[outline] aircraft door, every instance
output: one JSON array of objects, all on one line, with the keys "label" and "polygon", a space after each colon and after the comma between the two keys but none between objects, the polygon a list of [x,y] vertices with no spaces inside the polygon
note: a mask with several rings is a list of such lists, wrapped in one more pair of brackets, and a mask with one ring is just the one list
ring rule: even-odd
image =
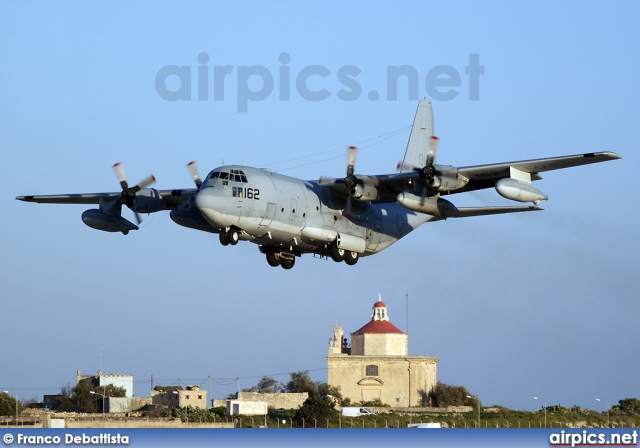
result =
[{"label": "aircraft door", "polygon": [[276,211],[277,205],[274,203],[269,202],[268,204],[267,202],[267,207],[264,215],[259,225],[261,227],[266,227],[270,225],[274,217]]}]

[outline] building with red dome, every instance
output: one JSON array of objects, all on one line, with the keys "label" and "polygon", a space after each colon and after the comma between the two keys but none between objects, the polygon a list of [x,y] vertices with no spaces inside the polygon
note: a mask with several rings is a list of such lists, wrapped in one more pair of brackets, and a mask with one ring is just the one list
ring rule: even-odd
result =
[{"label": "building with red dome", "polygon": [[351,334],[351,344],[344,336],[342,328],[336,323],[333,337],[329,339],[328,355],[325,359],[328,365],[328,385],[339,387],[344,399],[349,397],[351,404],[377,402],[393,407],[420,407],[428,405],[427,398],[429,391],[436,386],[436,364],[439,359],[428,356],[408,356],[408,334],[403,332],[390,322],[386,306],[379,296],[372,309],[370,321]]}]

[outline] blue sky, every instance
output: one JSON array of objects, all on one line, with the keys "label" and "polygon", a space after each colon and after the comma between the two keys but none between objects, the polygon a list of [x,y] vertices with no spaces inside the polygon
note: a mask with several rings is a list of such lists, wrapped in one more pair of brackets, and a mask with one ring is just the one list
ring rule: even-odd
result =
[{"label": "blue sky", "polygon": [[[364,325],[380,292],[394,324],[406,330],[405,294],[409,295],[410,354],[439,357],[438,379],[478,394],[483,404],[537,410],[536,395],[550,403],[604,410],[595,398],[612,403],[638,395],[640,286],[638,266],[637,143],[640,6],[634,2],[601,3],[407,2],[392,5],[336,2],[294,3],[114,2],[4,2],[0,8],[0,46],[2,98],[0,102],[3,207],[1,272],[0,389],[38,400],[74,379],[76,369],[89,374],[102,367],[105,373],[133,373],[136,396],[148,396],[151,375],[158,384],[212,383],[212,396],[223,397],[240,387],[251,387],[265,374],[286,382],[290,371],[310,370],[314,379],[326,381],[325,351],[336,319],[348,334]],[[387,67],[409,65],[419,74],[419,97],[428,96],[425,80],[430,70],[444,65],[461,76],[456,97],[447,101],[432,99],[440,163],[460,166],[607,150],[618,152],[624,160],[543,174],[536,187],[551,197],[540,213],[472,218],[427,224],[387,250],[352,267],[304,256],[291,272],[269,267],[254,244],[220,247],[217,237],[176,226],[165,213],[145,218],[141,230],[125,236],[94,231],[79,220],[85,206],[27,204],[13,200],[17,195],[112,191],[119,187],[110,166],[121,161],[132,183],[153,171],[159,188],[191,188],[185,163],[196,159],[203,174],[224,162],[270,167],[285,174],[310,179],[344,174],[346,146],[359,144],[356,172],[367,174],[391,173],[402,157],[417,104],[400,82],[396,101],[386,99]],[[191,66],[191,101],[166,101],[156,90],[156,75],[167,65]],[[213,78],[209,84],[209,100],[198,101],[198,69],[205,66],[212,77],[215,65],[234,67],[225,81],[224,100],[213,100]],[[263,87],[255,77],[243,88],[240,72],[257,65],[274,77],[274,89],[260,101],[247,101],[247,112],[239,112],[239,98]],[[309,101],[294,88],[297,75],[309,66],[324,66],[330,75],[310,78],[308,88],[331,93],[324,101]],[[350,102],[339,99],[339,70],[356,66],[362,94]],[[451,197],[456,205],[501,205],[509,203],[493,190]],[[477,100],[470,99],[470,79],[464,71],[474,53],[483,67]],[[279,97],[283,66],[290,74],[288,102]],[[201,52],[210,56],[206,65],[197,61]],[[379,93],[378,101],[368,99],[372,89]],[[176,76],[165,85],[178,89]]]}]

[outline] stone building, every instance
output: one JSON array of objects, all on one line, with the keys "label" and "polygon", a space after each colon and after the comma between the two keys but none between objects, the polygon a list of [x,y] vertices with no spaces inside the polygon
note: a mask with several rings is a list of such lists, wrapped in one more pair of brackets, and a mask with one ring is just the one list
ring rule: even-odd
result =
[{"label": "stone building", "polygon": [[80,370],[77,370],[76,377],[76,385],[83,381],[91,381],[96,385],[100,387],[111,385],[124,388],[126,393],[125,396],[131,399],[134,395],[133,388],[133,375],[129,374],[103,374],[101,370],[98,370],[97,375],[82,375]]},{"label": "stone building", "polygon": [[386,306],[379,297],[373,308],[370,320],[366,325],[352,333],[350,346],[340,326],[336,323],[333,337],[329,339],[328,355],[325,359],[328,365],[328,385],[339,387],[343,398],[349,398],[352,404],[379,400],[386,405],[393,407],[421,407],[428,406],[427,398],[429,391],[436,386],[436,368],[437,358],[428,356],[408,356],[408,335],[397,328],[390,322]]},{"label": "stone building", "polygon": [[207,405],[207,390],[200,390],[200,386],[196,385],[190,385],[184,390],[174,390],[162,391],[152,390],[151,392],[153,404],[171,407],[185,407],[189,406],[206,409]]},{"label": "stone building", "polygon": [[[297,409],[301,407],[309,395],[307,392],[299,393],[266,393],[244,392],[239,392],[235,401],[246,402],[259,401],[268,403],[267,404],[268,409]],[[214,399],[212,402],[212,407],[228,407],[230,399]]]}]

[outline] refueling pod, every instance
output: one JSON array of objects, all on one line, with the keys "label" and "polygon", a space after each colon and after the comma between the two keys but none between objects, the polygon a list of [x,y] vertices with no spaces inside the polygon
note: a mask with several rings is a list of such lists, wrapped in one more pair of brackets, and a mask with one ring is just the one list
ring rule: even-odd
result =
[{"label": "refueling pod", "polygon": [[496,182],[495,189],[504,198],[520,202],[532,202],[537,206],[541,200],[547,200],[549,197],[538,190],[529,183],[511,178],[504,178]]},{"label": "refueling pod", "polygon": [[438,217],[455,217],[458,213],[458,209],[450,202],[444,199],[432,197],[422,198],[419,196],[406,192],[400,192],[397,197],[397,201],[404,207],[412,211],[423,213]]},{"label": "refueling pod", "polygon": [[138,230],[138,226],[135,225],[121,216],[104,212],[99,209],[89,209],[82,213],[82,221],[88,226],[95,229],[110,232],[121,232],[126,235],[131,230]]}]

